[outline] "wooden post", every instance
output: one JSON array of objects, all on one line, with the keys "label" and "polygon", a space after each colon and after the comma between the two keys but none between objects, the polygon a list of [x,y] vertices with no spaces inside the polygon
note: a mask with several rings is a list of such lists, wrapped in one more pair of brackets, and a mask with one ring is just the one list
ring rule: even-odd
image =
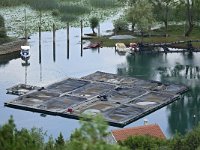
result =
[{"label": "wooden post", "polygon": [[53,22],[53,59],[54,63],[56,60],[55,47],[55,35],[56,37],[55,30],[55,24]]},{"label": "wooden post", "polygon": [[[27,85],[27,66],[25,66],[25,85]],[[26,63],[27,63],[27,62],[26,61]]]},{"label": "wooden post", "polygon": [[67,23],[67,59],[69,59],[69,23]]},{"label": "wooden post", "polygon": [[83,21],[81,19],[81,58],[83,55],[83,43],[82,39],[83,35]]},{"label": "wooden post", "polygon": [[39,26],[39,64],[41,64],[41,26]]},{"label": "wooden post", "polygon": [[83,55],[83,40],[81,38],[81,58]]}]

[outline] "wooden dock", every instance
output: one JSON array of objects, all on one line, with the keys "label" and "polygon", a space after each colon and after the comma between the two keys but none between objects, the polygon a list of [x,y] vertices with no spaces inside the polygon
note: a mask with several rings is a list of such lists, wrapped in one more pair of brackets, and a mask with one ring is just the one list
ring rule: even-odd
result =
[{"label": "wooden dock", "polygon": [[170,84],[164,84],[160,82],[143,80],[135,78],[130,77],[126,77],[120,76],[113,74],[101,72],[96,72],[87,76],[86,76],[79,79],[69,78],[66,79],[36,90],[30,91],[26,94],[19,97],[11,101],[6,102],[5,106],[24,110],[36,112],[44,114],[55,115],[68,118],[79,119],[82,114],[90,114],[94,115],[98,113],[102,114],[106,120],[110,125],[121,127],[125,126],[130,123],[139,119],[150,113],[159,109],[178,99],[181,94],[189,89],[185,85]]},{"label": "wooden dock", "polygon": [[[196,52],[200,52],[200,49],[194,48],[192,44],[192,43],[199,42],[200,42],[200,40],[190,40],[186,41],[179,41],[163,43],[138,43],[138,46],[139,50],[137,51],[131,51],[129,52],[133,54],[135,53],[139,53],[137,52],[142,53],[183,53],[190,52],[188,53]],[[179,46],[177,45],[182,45],[185,44],[185,46]],[[156,49],[156,48],[160,48],[161,49]]]}]

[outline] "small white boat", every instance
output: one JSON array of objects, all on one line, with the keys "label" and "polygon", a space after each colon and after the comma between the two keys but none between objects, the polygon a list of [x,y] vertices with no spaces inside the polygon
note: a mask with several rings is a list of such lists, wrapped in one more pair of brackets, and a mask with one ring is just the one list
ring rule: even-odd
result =
[{"label": "small white boat", "polygon": [[115,44],[116,50],[117,51],[123,53],[125,53],[129,51],[129,48],[126,47],[124,43],[117,43]]},{"label": "small white boat", "polygon": [[22,60],[27,61],[30,57],[30,46],[21,46],[21,53],[20,51],[21,58]]}]

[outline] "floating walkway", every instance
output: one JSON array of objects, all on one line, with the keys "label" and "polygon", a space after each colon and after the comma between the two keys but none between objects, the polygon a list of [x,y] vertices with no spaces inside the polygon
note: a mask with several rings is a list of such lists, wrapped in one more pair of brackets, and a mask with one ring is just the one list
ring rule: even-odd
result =
[{"label": "floating walkway", "polygon": [[6,89],[7,90],[7,94],[9,94],[18,95],[18,96],[26,94],[31,91],[36,90],[38,90],[42,87],[33,86],[25,84],[20,84],[16,85],[10,88]]},{"label": "floating walkway", "polygon": [[[190,40],[186,41],[180,41],[164,43],[138,43],[138,46],[139,50],[137,51],[131,51],[129,52],[133,54],[138,52],[142,53],[140,52],[153,53],[180,53],[191,52],[189,53],[194,52],[200,52],[200,49],[194,48],[192,45],[192,43],[195,43],[200,42],[200,40]],[[185,46],[182,45],[185,44]],[[160,49],[155,49],[158,48]]]},{"label": "floating walkway", "polygon": [[94,115],[98,113],[102,114],[108,123],[113,126],[123,127],[141,118],[148,114],[161,108],[178,99],[180,95],[189,89],[186,86],[174,84],[164,84],[160,82],[143,80],[135,78],[129,77],[119,76],[114,74],[99,72],[99,71],[79,79],[69,78],[52,84],[42,88],[36,89],[31,90],[26,94],[19,97],[11,101],[5,103],[5,106],[29,111],[38,112],[44,114],[56,115],[68,118],[79,119],[82,114],[92,114]]}]

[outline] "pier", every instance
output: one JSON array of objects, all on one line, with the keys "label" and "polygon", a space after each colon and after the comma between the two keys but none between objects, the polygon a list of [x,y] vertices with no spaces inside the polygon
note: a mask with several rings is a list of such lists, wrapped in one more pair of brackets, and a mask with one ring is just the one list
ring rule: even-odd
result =
[{"label": "pier", "polygon": [[10,101],[4,103],[5,106],[28,111],[36,112],[44,114],[55,115],[68,118],[78,119],[84,114],[90,114],[94,115],[99,113],[103,115],[105,119],[110,125],[114,126],[123,127],[161,108],[178,99],[179,99],[180,95],[189,89],[183,85],[163,83],[155,81],[143,80],[131,77],[119,76],[115,74],[106,73],[98,71],[92,74],[86,76],[79,79],[72,78],[68,78],[58,82],[49,85],[45,87],[38,88],[31,90],[25,94],[18,97]]},{"label": "pier", "polygon": [[[193,43],[195,43],[200,42],[200,40],[189,40],[187,41],[179,41],[163,43],[138,43],[138,45],[139,51],[134,51],[130,53],[133,53],[138,52],[161,53],[180,53],[191,52],[189,53],[194,52],[200,52],[200,49],[194,48],[192,44]],[[153,49],[151,48],[163,48],[161,49]]]}]

